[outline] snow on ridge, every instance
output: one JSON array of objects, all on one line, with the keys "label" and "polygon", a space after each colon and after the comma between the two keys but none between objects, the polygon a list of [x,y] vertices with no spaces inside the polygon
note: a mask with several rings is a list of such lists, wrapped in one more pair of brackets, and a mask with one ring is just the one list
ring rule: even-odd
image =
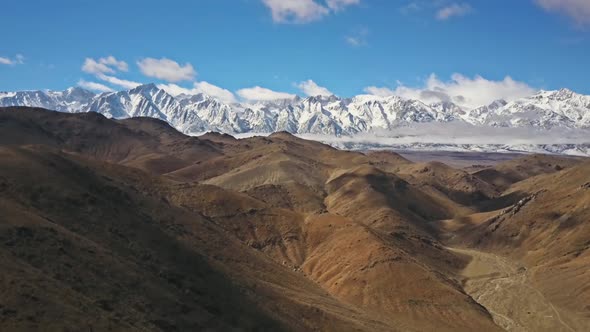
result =
[{"label": "snow on ridge", "polygon": [[[396,96],[382,97],[371,95],[358,95],[347,99],[334,96],[298,97],[286,100],[227,104],[215,98],[205,95],[184,95],[174,97],[153,84],[146,84],[130,90],[96,94],[78,87],[60,91],[34,91],[0,92],[0,106],[28,106],[41,107],[68,113],[95,111],[112,118],[123,118],[141,116],[153,117],[166,121],[179,130],[188,134],[209,131],[216,131],[232,134],[246,134],[284,131],[304,135],[310,134],[331,137],[351,137],[366,133],[384,132],[391,136],[401,129],[432,124],[431,129],[414,135],[426,136],[431,130],[457,124],[475,128],[476,134],[482,128],[518,128],[542,138],[544,132],[555,129],[578,130],[590,129],[590,96],[582,95],[566,89],[554,91],[539,91],[531,96],[508,102],[501,100],[473,109],[464,109],[450,102],[427,104],[417,100],[407,99]],[[441,136],[452,137],[455,131],[464,132],[465,130],[449,127]],[[575,144],[590,143],[576,140]],[[516,141],[506,143],[515,145]]]}]

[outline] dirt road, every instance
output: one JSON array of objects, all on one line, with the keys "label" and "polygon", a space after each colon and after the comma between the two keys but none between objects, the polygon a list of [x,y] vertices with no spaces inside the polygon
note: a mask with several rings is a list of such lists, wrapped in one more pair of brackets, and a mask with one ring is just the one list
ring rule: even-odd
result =
[{"label": "dirt road", "polygon": [[529,271],[523,266],[517,263],[496,255],[479,251],[468,249],[448,248],[452,251],[472,257],[471,263],[462,271],[462,275],[465,279],[464,286],[466,292],[475,300],[486,308],[492,315],[496,324],[509,331],[564,331],[569,332],[576,331],[563,320],[558,311],[538,290],[533,287],[530,281]]}]

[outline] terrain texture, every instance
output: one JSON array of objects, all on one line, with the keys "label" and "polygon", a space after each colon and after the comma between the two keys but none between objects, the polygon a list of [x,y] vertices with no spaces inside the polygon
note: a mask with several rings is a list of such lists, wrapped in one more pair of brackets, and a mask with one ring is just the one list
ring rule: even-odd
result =
[{"label": "terrain texture", "polygon": [[73,114],[23,107],[0,108],[0,328],[5,331],[435,331],[590,331],[590,163],[589,159],[540,155],[513,156],[497,163],[465,164],[453,157],[453,167],[438,161],[410,160],[392,151],[350,152],[295,137],[285,132],[239,140],[229,135],[212,133],[197,137],[186,136],[163,121],[151,118],[110,119],[93,112]]}]

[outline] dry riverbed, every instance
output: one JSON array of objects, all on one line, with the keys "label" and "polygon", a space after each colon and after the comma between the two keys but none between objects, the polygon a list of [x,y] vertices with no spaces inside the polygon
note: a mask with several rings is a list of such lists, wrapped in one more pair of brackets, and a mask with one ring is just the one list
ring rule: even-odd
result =
[{"label": "dry riverbed", "polygon": [[540,291],[535,288],[530,280],[530,272],[522,265],[500,256],[475,250],[468,249],[448,248],[452,251],[472,257],[471,261],[461,274],[464,279],[464,289],[473,299],[485,307],[492,315],[496,324],[508,331],[565,331],[570,332],[575,331],[561,316],[559,312],[543,295]]}]

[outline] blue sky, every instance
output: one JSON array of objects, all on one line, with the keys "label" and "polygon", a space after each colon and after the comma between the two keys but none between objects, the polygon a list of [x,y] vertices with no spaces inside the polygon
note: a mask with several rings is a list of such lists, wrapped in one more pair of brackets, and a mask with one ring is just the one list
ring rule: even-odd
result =
[{"label": "blue sky", "polygon": [[528,90],[568,88],[590,95],[590,1],[584,0],[399,0],[292,0],[90,1],[86,0],[34,1],[21,0],[4,2],[0,22],[2,41],[0,48],[0,91],[43,89],[59,90],[79,84],[86,87],[120,90],[136,83],[154,82],[175,91],[205,91],[229,100],[274,98],[276,92],[299,95],[333,93],[344,97],[363,93],[384,94],[412,94],[434,87],[441,90],[474,93],[489,89],[499,89],[488,98],[525,94]]}]

